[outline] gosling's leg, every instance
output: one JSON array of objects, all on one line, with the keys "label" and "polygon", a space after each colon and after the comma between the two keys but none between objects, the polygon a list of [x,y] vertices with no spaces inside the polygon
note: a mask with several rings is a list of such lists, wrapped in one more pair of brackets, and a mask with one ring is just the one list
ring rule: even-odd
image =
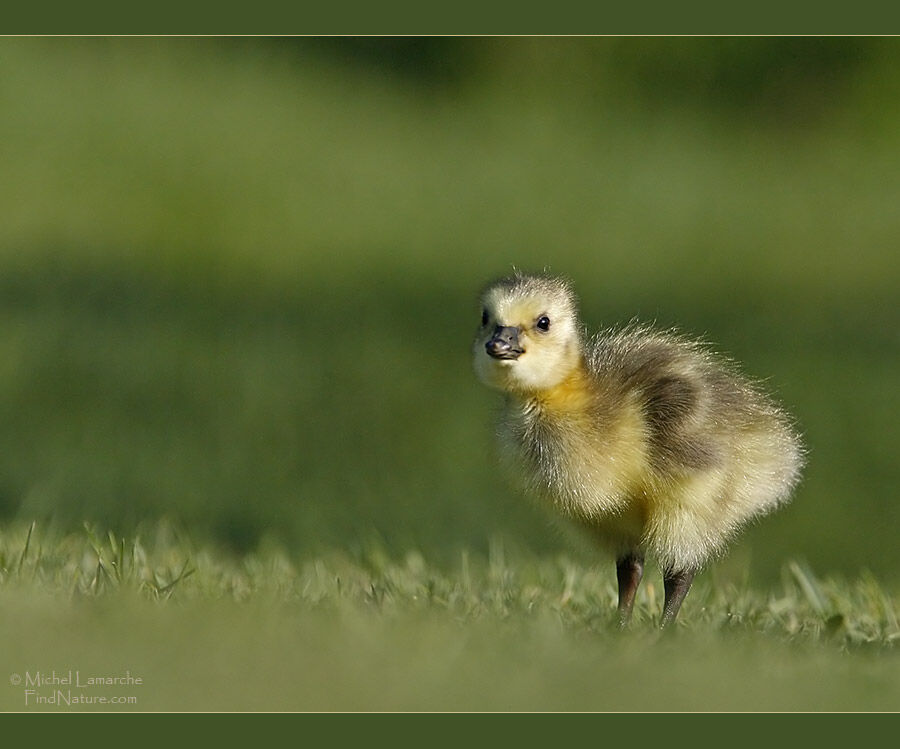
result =
[{"label": "gosling's leg", "polygon": [[636,592],[643,575],[644,556],[638,552],[632,552],[618,559],[616,564],[618,587],[618,607],[619,627],[624,628],[630,620],[632,613]]},{"label": "gosling's leg", "polygon": [[691,570],[674,571],[670,570],[664,573],[664,582],[665,598],[663,611],[659,627],[665,628],[674,621],[685,597],[690,589],[695,572]]}]

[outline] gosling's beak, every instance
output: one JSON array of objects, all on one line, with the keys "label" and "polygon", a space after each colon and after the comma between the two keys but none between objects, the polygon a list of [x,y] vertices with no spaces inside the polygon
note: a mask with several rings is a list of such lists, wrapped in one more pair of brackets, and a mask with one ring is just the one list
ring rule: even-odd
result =
[{"label": "gosling's beak", "polygon": [[503,327],[498,325],[495,329],[492,336],[485,345],[486,351],[488,355],[496,359],[507,360],[516,360],[524,351],[520,348],[518,338],[519,328],[515,327]]}]

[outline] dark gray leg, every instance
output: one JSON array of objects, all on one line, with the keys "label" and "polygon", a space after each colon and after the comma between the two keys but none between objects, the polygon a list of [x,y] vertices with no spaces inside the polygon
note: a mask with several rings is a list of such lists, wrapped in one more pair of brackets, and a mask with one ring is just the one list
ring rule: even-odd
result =
[{"label": "dark gray leg", "polygon": [[692,569],[674,572],[670,570],[664,573],[664,579],[665,601],[660,626],[664,628],[673,622],[691,586],[695,573]]},{"label": "dark gray leg", "polygon": [[616,564],[618,587],[618,612],[620,629],[625,627],[630,620],[632,613],[636,592],[643,575],[643,566],[644,560],[643,555],[638,552],[632,552],[618,559]]}]

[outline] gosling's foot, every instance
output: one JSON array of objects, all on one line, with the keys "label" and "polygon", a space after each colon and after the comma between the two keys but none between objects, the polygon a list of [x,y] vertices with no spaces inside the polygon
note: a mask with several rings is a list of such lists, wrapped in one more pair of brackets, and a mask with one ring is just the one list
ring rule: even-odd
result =
[{"label": "gosling's foot", "polygon": [[626,555],[618,559],[616,564],[618,587],[618,625],[620,629],[624,629],[630,621],[632,614],[636,593],[643,574],[644,558],[642,554],[635,552]]},{"label": "gosling's foot", "polygon": [[665,596],[663,612],[660,622],[660,627],[665,628],[673,622],[677,615],[684,599],[690,589],[695,574],[693,570],[670,571],[664,572],[664,584]]}]

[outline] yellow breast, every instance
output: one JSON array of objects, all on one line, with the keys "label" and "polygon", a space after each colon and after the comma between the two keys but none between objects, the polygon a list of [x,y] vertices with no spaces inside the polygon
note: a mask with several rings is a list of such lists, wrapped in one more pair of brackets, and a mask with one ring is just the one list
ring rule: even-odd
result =
[{"label": "yellow breast", "polygon": [[631,512],[640,504],[642,493],[639,486],[647,463],[643,421],[638,406],[625,396],[613,399],[603,382],[592,379],[585,371],[577,371],[560,384],[525,399],[515,410],[509,435],[527,483],[554,502],[563,512],[586,520]]}]

